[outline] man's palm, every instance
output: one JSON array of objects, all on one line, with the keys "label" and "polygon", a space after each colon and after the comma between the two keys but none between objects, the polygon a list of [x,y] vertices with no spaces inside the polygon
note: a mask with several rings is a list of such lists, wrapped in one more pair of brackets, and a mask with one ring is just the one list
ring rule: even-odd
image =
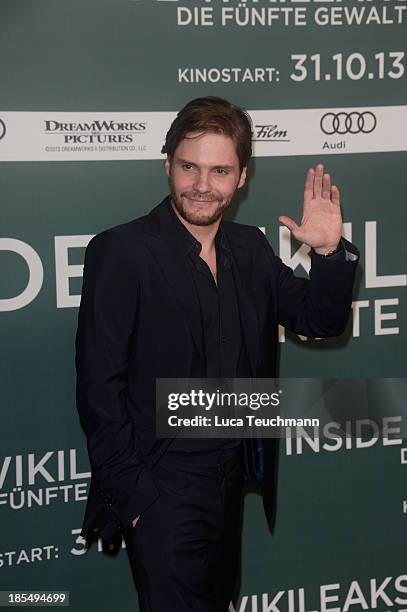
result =
[{"label": "man's palm", "polygon": [[329,174],[324,174],[324,166],[320,164],[314,169],[309,169],[305,180],[303,212],[300,226],[296,224],[294,220],[286,216],[280,216],[279,221],[290,229],[295,238],[313,248],[318,252],[328,252],[334,250],[337,246],[341,237],[342,227],[342,219],[340,207],[340,196],[338,187],[331,185],[331,179]]}]

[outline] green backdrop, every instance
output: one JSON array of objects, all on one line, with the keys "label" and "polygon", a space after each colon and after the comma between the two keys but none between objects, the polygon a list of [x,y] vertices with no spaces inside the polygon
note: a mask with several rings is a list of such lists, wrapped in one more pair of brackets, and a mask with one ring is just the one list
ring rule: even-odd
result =
[{"label": "green backdrop", "polygon": [[[257,149],[249,170],[250,180],[228,215],[233,220],[263,227],[270,242],[289,264],[301,245],[288,242],[278,223],[278,215],[300,216],[305,169],[322,160],[341,189],[346,232],[362,252],[352,320],[343,339],[306,341],[288,333],[281,345],[280,374],[287,377],[329,377],[382,378],[395,416],[402,416],[405,405],[406,280],[407,100],[405,65],[407,6],[406,1],[307,0],[209,1],[187,0],[2,0],[0,8],[0,153],[1,227],[0,231],[1,419],[0,478],[0,590],[68,590],[73,611],[138,610],[125,550],[113,555],[94,545],[85,555],[80,530],[89,479],[86,444],[75,409],[74,346],[84,249],[93,234],[146,213],[167,194],[167,184],[159,149],[172,116],[190,99],[202,95],[220,95],[252,111]],[[246,494],[240,595],[234,608],[245,611],[407,610],[406,520],[407,496],[405,485],[407,444],[401,432],[389,440],[379,436],[369,447],[331,450],[280,446],[276,528],[272,536],[267,530],[259,494]],[[307,256],[295,271],[306,274]],[[90,124],[98,119],[108,122],[103,128]],[[122,134],[122,141],[109,139],[111,133]],[[134,124],[112,127],[112,121]]]}]

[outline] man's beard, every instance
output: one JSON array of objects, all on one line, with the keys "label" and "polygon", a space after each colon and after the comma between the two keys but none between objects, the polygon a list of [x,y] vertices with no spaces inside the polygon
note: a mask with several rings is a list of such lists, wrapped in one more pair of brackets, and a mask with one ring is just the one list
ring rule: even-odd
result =
[{"label": "man's beard", "polygon": [[[212,192],[201,193],[191,190],[192,191],[181,192],[180,197],[178,197],[170,180],[171,194],[171,199],[174,206],[182,218],[190,224],[200,226],[208,226],[214,223],[221,217],[223,213],[230,205],[232,198],[225,199],[219,194]],[[198,208],[195,210],[191,209],[185,201],[190,199],[205,202],[217,202],[217,206],[209,211],[199,210]]]}]

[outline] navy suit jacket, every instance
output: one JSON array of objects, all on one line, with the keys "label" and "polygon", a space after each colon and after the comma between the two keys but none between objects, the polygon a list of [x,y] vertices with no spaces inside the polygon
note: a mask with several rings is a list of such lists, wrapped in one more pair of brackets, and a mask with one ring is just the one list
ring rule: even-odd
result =
[{"label": "navy suit jacket", "polygon": [[[151,470],[172,440],[155,438],[155,378],[187,378],[202,377],[204,359],[200,326],[199,303],[169,209],[168,197],[147,215],[104,231],[93,237],[86,248],[84,265],[83,284],[76,339],[77,407],[86,435],[92,476],[81,535],[87,537],[95,528],[106,541],[112,541],[121,529],[130,526],[133,518],[146,511],[159,495]],[[244,336],[253,377],[276,377],[276,355],[279,323],[295,333],[311,337],[337,336],[343,332],[350,312],[354,277],[358,254],[357,248],[343,239],[346,253],[324,259],[311,251],[310,279],[296,277],[274,252],[262,232],[256,227],[221,221],[234,261],[233,267]],[[265,474],[263,498],[267,520],[272,518],[272,478]]]}]

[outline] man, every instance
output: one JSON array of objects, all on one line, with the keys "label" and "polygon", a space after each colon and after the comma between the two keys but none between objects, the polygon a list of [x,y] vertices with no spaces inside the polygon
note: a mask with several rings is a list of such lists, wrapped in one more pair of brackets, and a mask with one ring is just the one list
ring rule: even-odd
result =
[{"label": "man", "polygon": [[[232,377],[274,377],[278,322],[296,333],[317,338],[342,334],[350,311],[353,280],[358,254],[355,248],[341,237],[342,224],[338,191],[321,164],[307,172],[301,225],[286,217],[279,217],[297,239],[311,246],[311,280],[297,278],[276,256],[259,228],[221,221],[223,212],[229,207],[235,192],[245,184],[251,149],[251,122],[246,112],[224,100],[210,97],[193,100],[182,109],[169,129],[163,149],[171,194],[147,215],[97,234],[87,246],[77,337],[77,405],[87,436],[92,476],[82,535],[86,536],[94,529],[106,540],[112,542],[115,532],[123,532],[139,596],[140,612],[227,612],[237,574],[243,469],[239,439],[190,439],[160,440],[155,437],[155,378]],[[270,519],[270,478],[266,479],[264,490],[265,512]]]}]

